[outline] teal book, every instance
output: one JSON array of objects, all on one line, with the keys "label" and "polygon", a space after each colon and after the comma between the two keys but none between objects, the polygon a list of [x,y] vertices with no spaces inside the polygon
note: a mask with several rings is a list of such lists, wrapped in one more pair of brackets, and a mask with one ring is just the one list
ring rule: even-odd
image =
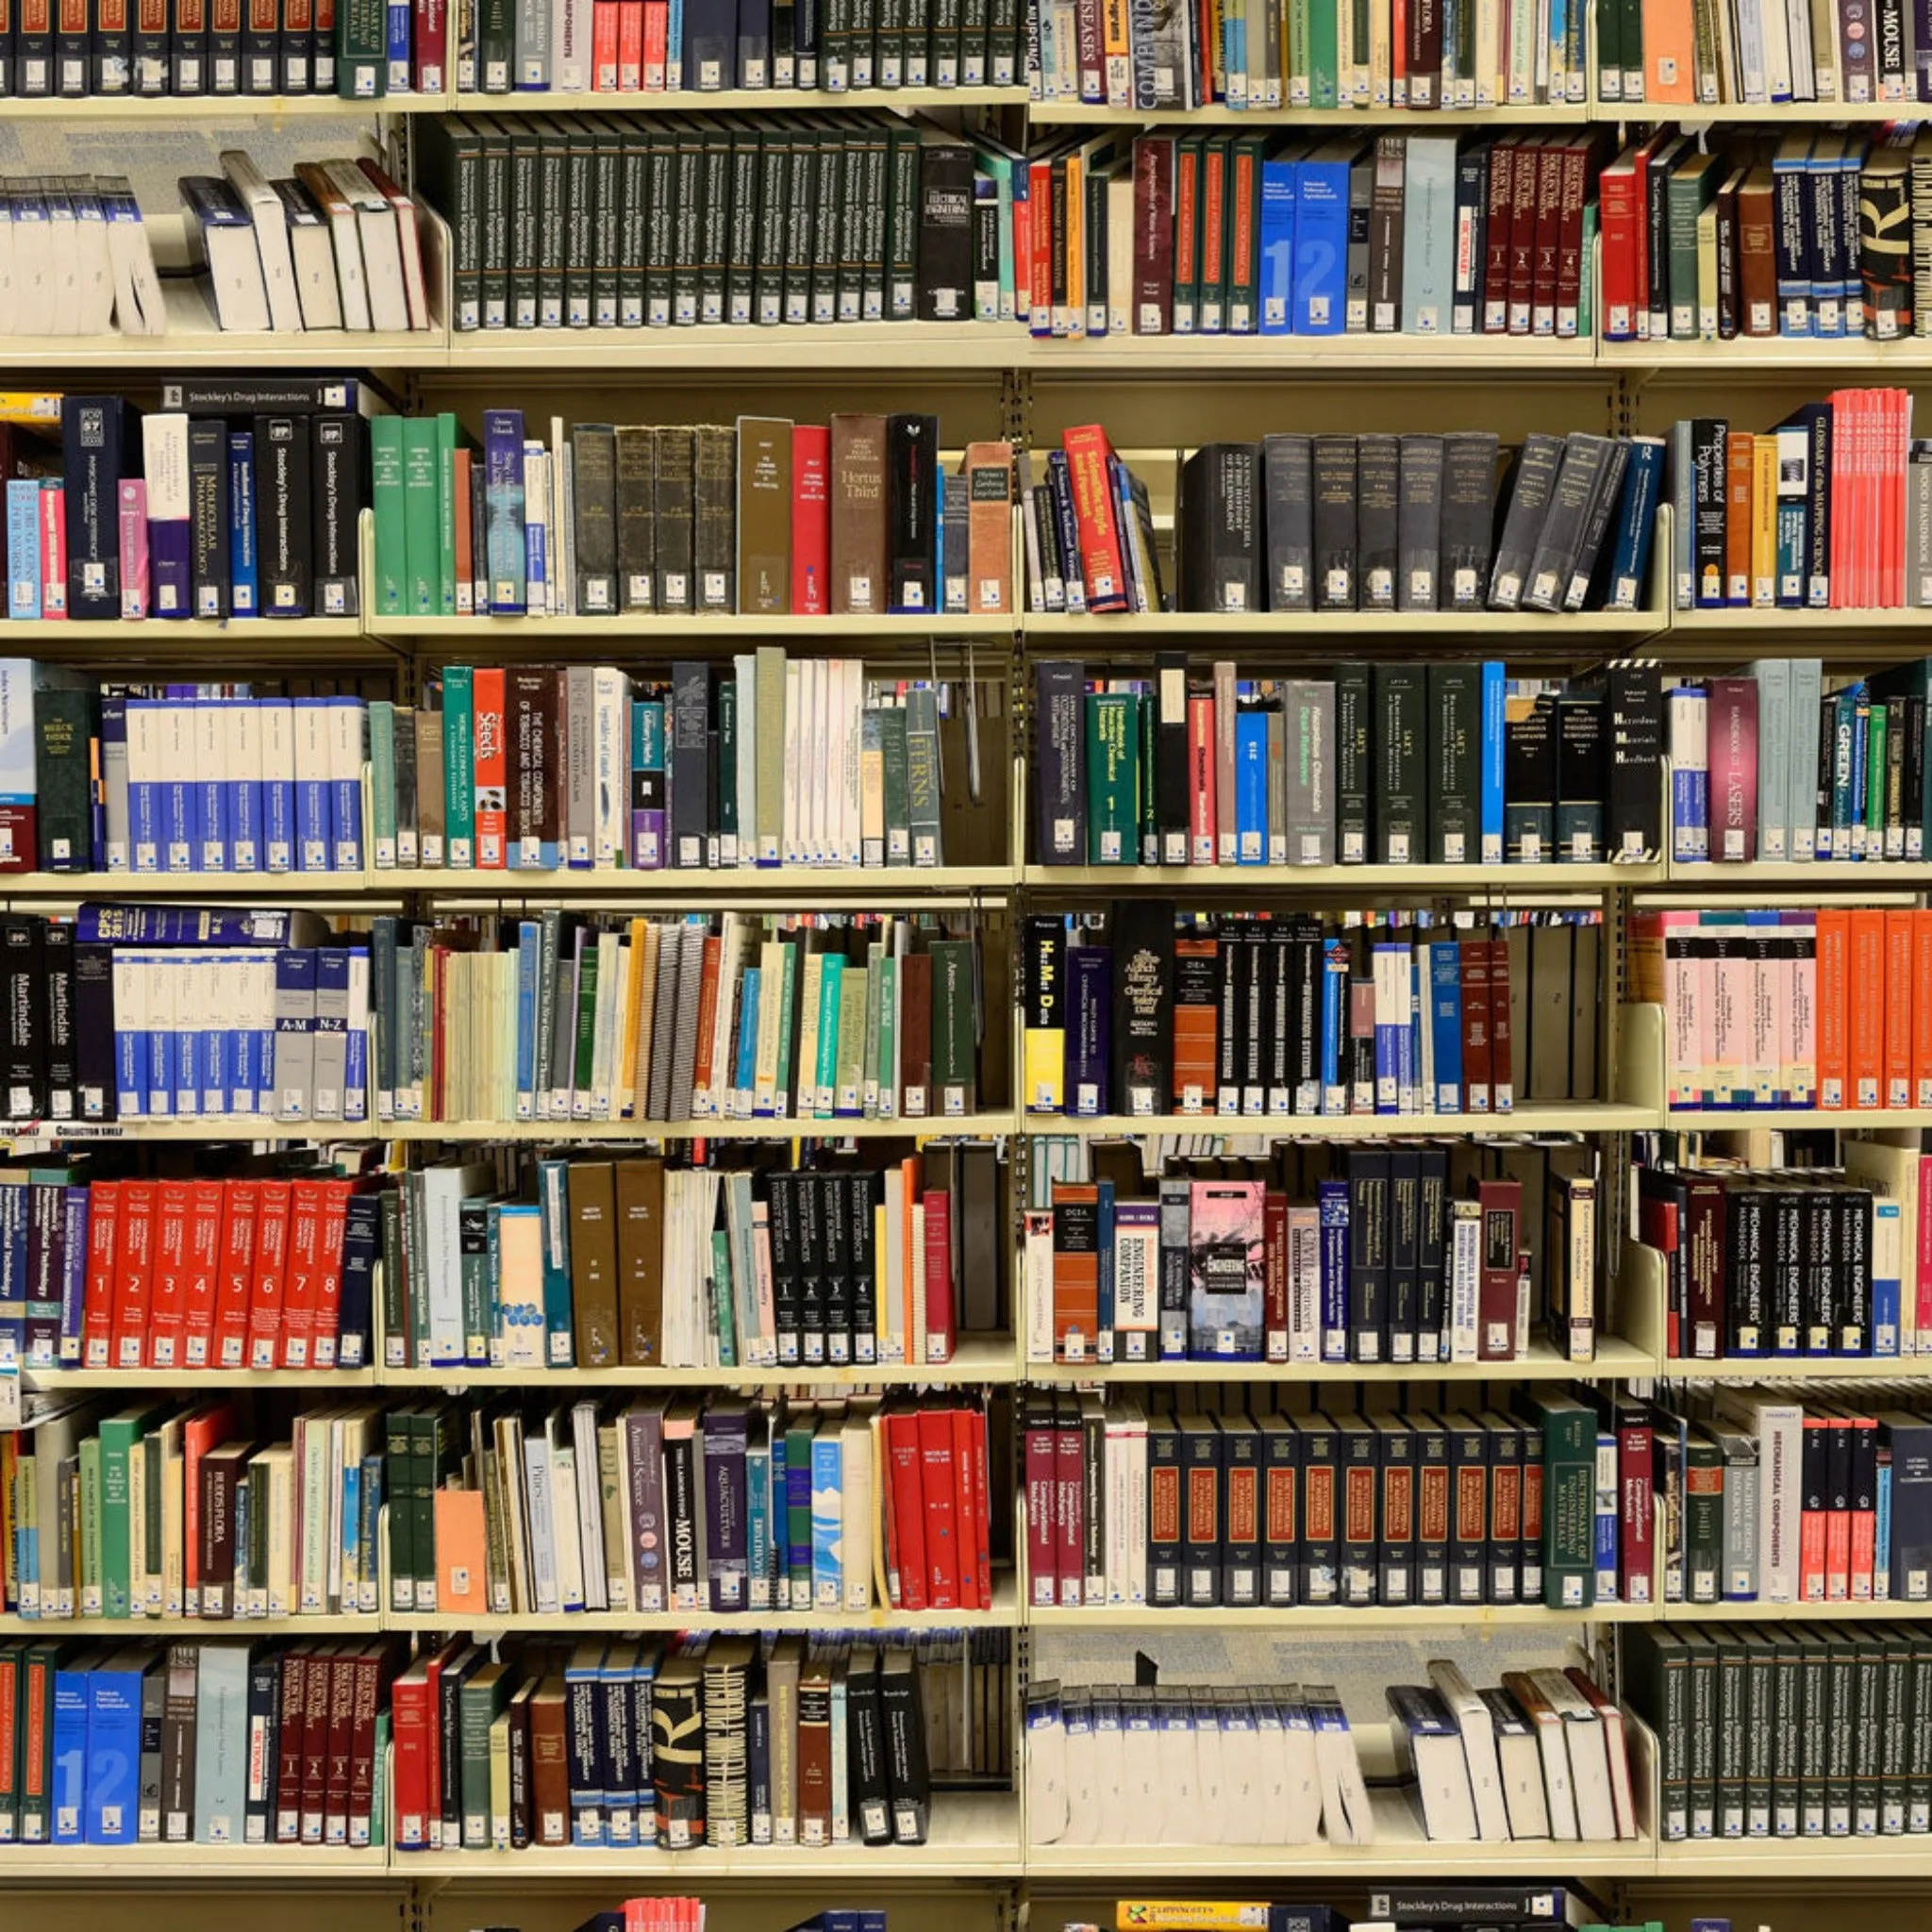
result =
[{"label": "teal book", "polygon": [[475,730],[474,674],[470,666],[446,666],[442,675],[443,749],[446,836],[449,867],[454,870],[475,868],[475,814],[474,734]]}]

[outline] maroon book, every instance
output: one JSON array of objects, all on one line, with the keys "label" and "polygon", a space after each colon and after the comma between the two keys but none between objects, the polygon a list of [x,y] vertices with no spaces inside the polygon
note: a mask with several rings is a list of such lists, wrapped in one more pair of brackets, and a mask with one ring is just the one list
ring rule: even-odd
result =
[{"label": "maroon book", "polygon": [[1171,136],[1140,137],[1134,143],[1134,284],[1131,328],[1138,334],[1163,335],[1171,332],[1174,291],[1174,226],[1175,142]]},{"label": "maroon book", "polygon": [[1708,789],[1712,859],[1743,863],[1757,858],[1757,688],[1754,679],[1714,678],[1708,685]]}]

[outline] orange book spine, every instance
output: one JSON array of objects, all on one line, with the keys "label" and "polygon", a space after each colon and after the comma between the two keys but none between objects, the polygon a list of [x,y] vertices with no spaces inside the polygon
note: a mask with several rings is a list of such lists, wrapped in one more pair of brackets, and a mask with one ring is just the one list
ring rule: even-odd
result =
[{"label": "orange book spine", "polygon": [[505,736],[506,691],[505,671],[500,667],[477,667],[474,674],[475,817],[476,861],[478,869],[504,869],[507,863],[505,846],[507,824],[507,755]]},{"label": "orange book spine", "polygon": [[1884,1064],[1884,1105],[1889,1108],[1909,1108],[1912,1104],[1912,1053],[1914,1039],[1914,911],[1909,908],[1888,908],[1884,915],[1885,994],[1883,1015]]},{"label": "orange book spine", "polygon": [[1886,959],[1884,911],[1874,908],[1854,908],[1849,915],[1849,944],[1845,999],[1850,1105],[1858,1109],[1877,1108],[1881,1102],[1886,1043],[1884,1002],[1882,997],[1850,998],[1850,990],[1857,987],[1874,994],[1883,990]]},{"label": "orange book spine", "polygon": [[1052,1189],[1054,1219],[1053,1292],[1056,1357],[1070,1361],[1092,1360],[1097,1351],[1099,1248],[1098,1191],[1091,1184],[1058,1184]]},{"label": "orange book spine", "polygon": [[693,1111],[708,1110],[723,941],[714,934],[705,941],[697,1022],[697,1057],[693,1087]]},{"label": "orange book spine", "polygon": [[1911,1106],[1932,1108],[1932,908],[1921,908],[1912,913],[1913,929]]},{"label": "orange book spine", "polygon": [[1822,908],[1817,915],[1815,1022],[1817,1045],[1818,1106],[1826,1110],[1845,1108],[1850,1070],[1846,993],[1850,936],[1850,914],[1842,908]]},{"label": "orange book spine", "polygon": [[1747,607],[1751,604],[1751,570],[1752,506],[1754,476],[1754,437],[1746,432],[1732,432],[1727,441],[1726,473],[1725,602],[1730,605]]}]

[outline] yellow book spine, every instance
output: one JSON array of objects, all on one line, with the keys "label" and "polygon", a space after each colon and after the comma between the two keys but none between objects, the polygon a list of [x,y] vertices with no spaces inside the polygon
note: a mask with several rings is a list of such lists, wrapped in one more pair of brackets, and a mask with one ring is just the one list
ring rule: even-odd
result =
[{"label": "yellow book spine", "polygon": [[1753,445],[1750,603],[1753,608],[1774,608],[1776,599],[1777,549],[1776,529],[1778,467],[1776,436],[1760,434]]}]

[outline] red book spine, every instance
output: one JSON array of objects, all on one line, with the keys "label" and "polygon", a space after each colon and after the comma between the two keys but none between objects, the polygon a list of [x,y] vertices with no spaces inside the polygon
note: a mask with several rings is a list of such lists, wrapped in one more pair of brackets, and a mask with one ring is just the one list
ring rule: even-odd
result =
[{"label": "red book spine", "polygon": [[1489,989],[1489,949],[1487,941],[1476,939],[1459,942],[1459,967],[1463,1019],[1462,1063],[1465,1110],[1474,1115],[1491,1112],[1491,1039]]},{"label": "red book spine", "polygon": [[192,1184],[187,1237],[183,1332],[186,1367],[206,1368],[215,1359],[213,1346],[223,1227],[223,1182],[204,1179]]},{"label": "red book spine", "polygon": [[1482,329],[1487,334],[1507,332],[1508,317],[1508,295],[1511,260],[1511,211],[1513,204],[1515,173],[1519,145],[1513,139],[1499,140],[1491,149],[1487,216],[1485,231],[1485,258],[1481,290]]},{"label": "red book spine", "polygon": [[1876,1502],[1878,1458],[1877,1424],[1874,1417],[1856,1417],[1851,1420],[1853,1474],[1849,1528],[1849,1594],[1852,1601],[1871,1602],[1874,1595]]},{"label": "red book spine", "polygon": [[668,21],[669,0],[644,0],[642,37],[642,92],[663,92],[667,88],[666,72],[668,53]]},{"label": "red book spine", "polygon": [[152,1293],[148,1320],[147,1365],[161,1370],[185,1366],[183,1344],[185,1319],[188,1227],[192,1191],[191,1183],[163,1181],[157,1185],[153,1258]]},{"label": "red book spine", "polygon": [[1048,161],[1030,163],[1028,171],[1029,243],[1028,325],[1032,334],[1050,335],[1052,317],[1052,167]]},{"label": "red book spine", "polygon": [[1849,1418],[1830,1418],[1827,1432],[1827,1481],[1825,1524],[1825,1597],[1828,1602],[1839,1603],[1850,1600],[1851,1538],[1851,1507],[1850,1484],[1852,1426]]},{"label": "red book spine", "polygon": [[1521,1186],[1516,1181],[1483,1181],[1477,1186],[1480,1219],[1478,1291],[1478,1359],[1483,1360],[1509,1360],[1515,1356],[1518,1233],[1521,1217]]},{"label": "red book spine", "polygon": [[974,1446],[977,1414],[970,1406],[951,1409],[951,1457],[955,1494],[955,1514],[961,1608],[972,1610],[990,1608],[990,1603],[982,1596]]},{"label": "red book spine", "polygon": [[644,29],[644,0],[618,0],[617,89],[622,92],[641,92],[643,62]]},{"label": "red book spine", "polygon": [[1271,1191],[1263,1196],[1263,1306],[1265,1358],[1271,1362],[1287,1361],[1289,1342],[1289,1289],[1288,1203],[1286,1194]]},{"label": "red book spine", "polygon": [[934,1610],[954,1609],[961,1607],[958,1561],[958,1526],[951,1466],[951,1427],[948,1410],[928,1408],[918,1411],[919,1441],[925,1524],[925,1549],[928,1583],[928,1607]]},{"label": "red book spine", "polygon": [[[276,1843],[293,1843],[299,1841],[307,1682],[310,1659],[305,1651],[293,1651],[284,1657],[281,1670],[275,1836]],[[402,1797],[398,1791],[398,1812]]]},{"label": "red book spine", "polygon": [[1075,0],[1074,17],[1079,100],[1085,104],[1105,105],[1107,100],[1101,20],[1102,10],[1101,0]]},{"label": "red book spine", "polygon": [[42,489],[39,496],[42,614],[45,619],[63,620],[68,616],[66,558],[65,498],[63,491]]},{"label": "red book spine", "polygon": [[309,1355],[312,1367],[325,1369],[336,1367],[340,1320],[341,1280],[347,1207],[357,1183],[349,1179],[333,1179],[322,1183],[323,1194],[315,1295],[309,1340]]},{"label": "red book spine", "polygon": [[793,474],[791,506],[791,612],[798,615],[825,616],[830,611],[829,507],[829,429],[826,425],[795,425],[792,441]]},{"label": "red book spine", "polygon": [[1015,192],[1012,212],[1012,243],[1015,284],[1015,317],[1024,325],[1030,325],[1033,284],[1032,275],[1032,240],[1034,225],[1029,176],[1026,193]]},{"label": "red book spine", "polygon": [[1540,143],[1526,142],[1515,151],[1511,175],[1512,196],[1506,217],[1508,250],[1507,286],[1508,333],[1516,336],[1531,334],[1535,277],[1538,183],[1542,149]]},{"label": "red book spine", "polygon": [[618,0],[595,0],[592,15],[592,92],[612,92],[618,91],[620,27]]},{"label": "red book spine", "polygon": [[956,1347],[956,1300],[952,1272],[952,1242],[950,1197],[946,1191],[929,1190],[924,1195],[926,1363],[940,1364],[951,1361]]},{"label": "red book spine", "polygon": [[1539,149],[1535,186],[1530,334],[1546,337],[1555,333],[1560,233],[1564,148],[1555,140]]},{"label": "red book spine", "polygon": [[1652,1600],[1653,1555],[1653,1431],[1647,1424],[1620,1427],[1618,1434],[1619,1524],[1619,1601],[1628,1604],[1647,1604]]},{"label": "red book spine", "polygon": [[153,1284],[157,1182],[145,1181],[124,1182],[120,1210],[112,1340],[112,1366],[123,1369],[152,1366],[148,1353],[148,1324]]},{"label": "red book spine", "polygon": [[1057,1435],[1050,1402],[1028,1412],[1024,1435],[1024,1479],[1030,1605],[1036,1607],[1053,1607],[1058,1601],[1058,1541],[1057,1532]]},{"label": "red book spine", "polygon": [[987,1419],[983,1406],[970,1408],[969,1452],[972,1465],[974,1504],[972,1521],[981,1607],[991,1609],[993,1606],[990,1534],[990,1489],[987,1437]]},{"label": "red book spine", "polygon": [[503,668],[477,666],[473,679],[475,750],[474,758],[475,853],[477,869],[506,868],[507,796],[506,683]]},{"label": "red book spine", "polygon": [[1800,1601],[1818,1604],[1826,1600],[1828,1422],[1824,1416],[1806,1416],[1803,1425],[1801,1523],[1799,1560],[1800,1574]]},{"label": "red book spine", "polygon": [[215,1367],[239,1370],[246,1365],[248,1324],[261,1184],[249,1180],[236,1180],[225,1183],[216,1303],[213,1354]]},{"label": "red book spine", "polygon": [[1168,334],[1172,326],[1174,241],[1173,231],[1174,143],[1171,138],[1158,136],[1137,140],[1134,149],[1134,285],[1130,325],[1136,333],[1153,335]]},{"label": "red book spine", "polygon": [[310,1344],[319,1289],[325,1184],[319,1181],[299,1181],[293,1184],[288,1247],[287,1277],[282,1310],[280,1366],[291,1370],[310,1367]]},{"label": "red book spine", "polygon": [[1109,465],[1110,448],[1105,431],[1095,425],[1067,428],[1063,438],[1074,501],[1081,561],[1089,611],[1125,610],[1127,602],[1117,520],[1114,514]]},{"label": "red book spine", "polygon": [[1560,338],[1574,338],[1578,334],[1583,272],[1583,228],[1590,151],[1581,142],[1574,142],[1562,148],[1558,187],[1555,332]]},{"label": "red book spine", "polygon": [[1056,1431],[1056,1568],[1061,1607],[1078,1607],[1082,1604],[1085,1570],[1085,1501],[1082,1427],[1077,1415],[1060,1414]]},{"label": "red book spine", "polygon": [[123,1182],[96,1181],[90,1186],[89,1240],[83,1306],[83,1365],[92,1370],[112,1365],[119,1228]]},{"label": "red book spine", "polygon": [[924,1510],[918,1414],[903,1410],[887,1416],[885,1428],[891,1484],[891,1515],[898,1557],[898,1574],[894,1607],[909,1611],[924,1610],[928,1603],[928,1573],[925,1555]]},{"label": "red book spine", "polygon": [[292,1183],[270,1180],[261,1182],[248,1327],[248,1365],[253,1369],[273,1369],[277,1363],[288,1260]]},{"label": "red book spine", "polygon": [[446,55],[447,15],[445,0],[414,0],[411,42],[413,92],[425,95],[437,95],[444,92],[444,63]]},{"label": "red book spine", "polygon": [[1190,862],[1197,866],[1216,863],[1217,836],[1216,739],[1214,700],[1210,693],[1190,694],[1187,707],[1190,796]]},{"label": "red book spine", "polygon": [[307,1694],[302,1727],[300,1798],[300,1842],[310,1845],[323,1842],[324,1811],[327,1788],[327,1763],[334,1674],[341,1662],[334,1657],[312,1657],[306,1676]]}]

